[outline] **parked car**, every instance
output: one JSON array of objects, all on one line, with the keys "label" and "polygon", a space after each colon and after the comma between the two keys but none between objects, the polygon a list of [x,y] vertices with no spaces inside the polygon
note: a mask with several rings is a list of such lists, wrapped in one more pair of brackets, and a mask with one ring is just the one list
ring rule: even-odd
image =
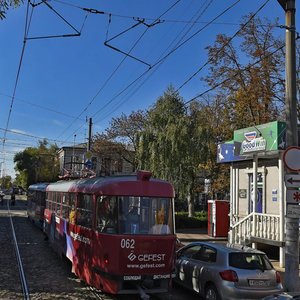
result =
[{"label": "parked car", "polygon": [[283,291],[283,287],[281,281],[280,273],[274,269],[266,254],[263,252],[252,248],[239,245],[227,244],[208,242],[193,242],[177,250],[176,271],[175,283],[198,293],[206,299],[220,300],[251,299],[259,299]]}]

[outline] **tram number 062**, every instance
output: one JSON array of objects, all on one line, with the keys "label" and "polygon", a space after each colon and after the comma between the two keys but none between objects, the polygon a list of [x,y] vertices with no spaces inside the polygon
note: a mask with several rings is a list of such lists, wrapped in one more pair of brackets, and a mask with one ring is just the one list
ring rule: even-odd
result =
[{"label": "tram number 062", "polygon": [[135,244],[135,240],[133,239],[121,239],[121,248],[130,249],[134,249]]}]

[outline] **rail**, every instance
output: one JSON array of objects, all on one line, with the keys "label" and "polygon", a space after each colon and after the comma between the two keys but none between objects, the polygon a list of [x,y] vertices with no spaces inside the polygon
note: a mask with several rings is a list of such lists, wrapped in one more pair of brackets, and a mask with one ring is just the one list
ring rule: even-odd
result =
[{"label": "rail", "polygon": [[30,295],[26,279],[24,271],[20,254],[18,246],[15,232],[11,214],[9,207],[9,203],[7,202],[8,211],[11,227],[13,238],[13,242],[15,250],[16,256],[19,272],[20,280],[22,287],[24,298],[25,300],[29,300],[30,299]]}]

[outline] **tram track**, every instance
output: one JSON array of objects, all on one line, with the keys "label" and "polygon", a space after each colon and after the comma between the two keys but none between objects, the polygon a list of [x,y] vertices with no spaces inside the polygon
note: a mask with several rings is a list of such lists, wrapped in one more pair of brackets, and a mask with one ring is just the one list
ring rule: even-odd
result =
[{"label": "tram track", "polygon": [[10,209],[4,205],[0,210],[0,241],[1,245],[0,252],[0,299],[63,299],[94,299],[109,300],[114,298],[92,289],[83,283],[70,272],[69,264],[58,256],[45,240],[42,231],[28,221],[26,211],[20,207],[13,207]]},{"label": "tram track", "polygon": [[[16,206],[8,208],[5,200],[5,205],[0,207],[0,293],[0,299],[29,299],[33,300],[40,299],[44,300],[57,299],[73,299],[71,300],[84,299],[113,300],[136,300],[141,299],[139,295],[109,295],[102,292],[81,282],[76,276],[71,273],[70,266],[67,261],[59,257],[50,246],[42,231],[28,220],[27,215],[25,201],[17,201]],[[149,299],[166,299],[153,295]],[[19,256],[19,263],[16,261]],[[20,271],[22,275],[18,275]],[[11,230],[14,229],[14,234]]]}]

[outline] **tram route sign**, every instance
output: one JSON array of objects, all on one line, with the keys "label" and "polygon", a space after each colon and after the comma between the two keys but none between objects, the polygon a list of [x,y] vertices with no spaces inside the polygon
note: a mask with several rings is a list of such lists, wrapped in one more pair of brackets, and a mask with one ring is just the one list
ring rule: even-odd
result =
[{"label": "tram route sign", "polygon": [[300,174],[293,174],[287,173],[289,174],[285,174],[285,184],[287,188],[299,188],[300,186]]}]

